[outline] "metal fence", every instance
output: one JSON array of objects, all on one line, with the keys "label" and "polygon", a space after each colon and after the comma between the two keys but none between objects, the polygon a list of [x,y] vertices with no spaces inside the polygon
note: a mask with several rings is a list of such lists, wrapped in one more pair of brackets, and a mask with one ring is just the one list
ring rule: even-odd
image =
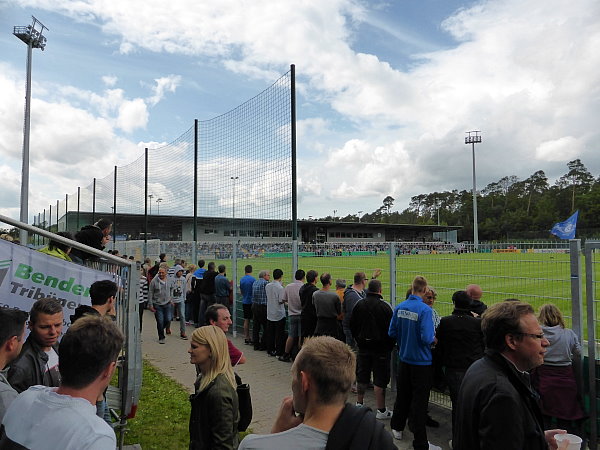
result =
[{"label": "metal fence", "polygon": [[[598,356],[598,337],[599,322],[597,301],[600,284],[594,276],[600,262],[600,243],[586,243],[584,264],[580,240],[560,242],[480,243],[477,252],[470,244],[451,244],[428,242],[298,244],[295,248],[291,242],[278,244],[225,242],[219,243],[148,241],[148,254],[155,258],[160,253],[166,253],[168,259],[182,258],[191,263],[195,250],[198,258],[226,264],[230,278],[237,285],[246,264],[252,264],[254,271],[283,269],[285,283],[292,281],[295,269],[316,270],[321,274],[328,271],[334,280],[342,279],[350,286],[355,272],[364,272],[370,277],[376,268],[382,270],[381,277],[384,297],[393,307],[404,300],[407,289],[415,275],[425,276],[438,295],[434,308],[440,316],[449,315],[453,309],[451,298],[455,291],[464,289],[469,284],[479,284],[483,289],[483,301],[490,305],[512,297],[529,302],[536,310],[545,303],[553,303],[563,311],[568,327],[573,329],[589,352],[585,359],[588,369],[585,383],[590,415],[590,436],[595,436],[598,429],[596,425],[597,409],[595,400],[600,373],[598,364],[587,364]],[[143,241],[117,243],[117,248],[127,254],[143,253]],[[444,407],[450,407],[449,396],[432,390],[430,401]],[[238,293],[234,316],[238,329],[242,325],[241,301]],[[583,294],[587,294],[587,309],[583,308]]]},{"label": "metal fence", "polygon": [[[109,386],[106,395],[108,404],[112,414],[117,420],[114,425],[118,440],[119,448],[123,447],[128,418],[135,416],[142,384],[142,363],[139,324],[138,302],[139,280],[139,263],[133,263],[67,239],[44,230],[39,229],[0,215],[0,222],[5,223],[34,235],[38,233],[44,237],[84,251],[103,259],[86,263],[89,268],[109,274],[111,279],[119,280],[120,289],[117,295],[116,310],[117,324],[125,336],[123,347],[117,362],[117,384]],[[65,264],[74,264],[66,261]]]}]

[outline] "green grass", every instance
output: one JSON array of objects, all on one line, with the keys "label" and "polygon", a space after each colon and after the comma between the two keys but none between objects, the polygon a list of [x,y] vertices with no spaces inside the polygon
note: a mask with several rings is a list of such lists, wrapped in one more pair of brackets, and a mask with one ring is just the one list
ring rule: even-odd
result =
[{"label": "green grass", "polygon": [[[493,304],[508,298],[517,298],[529,302],[537,309],[545,303],[554,303],[561,309],[567,318],[571,316],[571,301],[570,258],[569,254],[549,253],[467,253],[459,254],[401,255],[395,258],[396,266],[396,299],[392,299],[394,304],[403,300],[406,290],[415,275],[424,275],[439,294],[435,307],[439,314],[446,315],[452,311],[451,298],[454,291],[464,289],[469,283],[480,284],[484,291],[484,300],[486,304]],[[333,279],[344,278],[350,285],[355,271],[364,271],[369,277],[375,268],[382,268],[383,272],[380,278],[383,284],[385,298],[390,300],[390,259],[388,254],[382,253],[375,256],[299,257],[299,267],[305,270],[314,269],[320,273],[327,272],[332,274]],[[291,258],[258,257],[253,259],[237,260],[238,280],[243,275],[244,265],[249,264],[253,265],[255,278],[260,270],[280,268],[284,271],[284,285],[292,280]],[[230,269],[232,261],[214,261],[226,264]],[[585,305],[585,281],[583,296]],[[584,268],[582,268],[582,276],[584,281]]]},{"label": "green grass", "polygon": [[189,394],[182,386],[172,379],[162,374],[148,362],[144,360],[143,369],[143,383],[137,411],[136,417],[128,421],[129,430],[125,436],[125,444],[139,443],[143,449],[183,449],[189,447],[189,435],[188,428],[190,412]]}]

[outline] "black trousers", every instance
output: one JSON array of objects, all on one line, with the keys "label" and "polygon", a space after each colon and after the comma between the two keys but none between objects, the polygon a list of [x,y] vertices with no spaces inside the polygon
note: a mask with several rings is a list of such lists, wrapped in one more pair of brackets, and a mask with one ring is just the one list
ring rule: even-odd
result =
[{"label": "black trousers", "polygon": [[411,365],[400,361],[399,371],[397,379],[397,396],[394,406],[394,410],[391,422],[391,428],[398,431],[403,431],[407,421],[410,417],[411,429],[414,435],[413,446],[415,450],[428,450],[429,446],[427,437],[426,426],[426,418],[429,399],[429,393],[432,385],[433,377],[433,370],[431,365]]},{"label": "black trousers", "polygon": [[[267,306],[259,304],[252,304],[253,322],[253,328],[252,328],[254,347],[256,349],[266,349],[267,320]],[[260,330],[262,327],[262,337],[260,334]]]},{"label": "black trousers", "polygon": [[457,408],[457,403],[458,395],[461,384],[466,372],[465,370],[459,370],[447,368],[445,370],[445,376],[446,382],[448,386],[452,405],[452,431],[454,436],[455,415]]},{"label": "black trousers", "polygon": [[285,341],[285,331],[286,317],[278,321],[272,321],[267,319],[267,329],[266,348],[268,352],[275,352],[279,355],[282,355],[284,351]]}]

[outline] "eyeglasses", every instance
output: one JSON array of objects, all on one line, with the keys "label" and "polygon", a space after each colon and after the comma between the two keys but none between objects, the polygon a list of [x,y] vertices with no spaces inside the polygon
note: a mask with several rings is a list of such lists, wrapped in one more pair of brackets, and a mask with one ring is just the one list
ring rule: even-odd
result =
[{"label": "eyeglasses", "polygon": [[513,333],[515,334],[523,336],[527,336],[541,340],[545,338],[545,337],[544,333],[537,334],[529,333],[523,333],[519,332],[517,333]]}]

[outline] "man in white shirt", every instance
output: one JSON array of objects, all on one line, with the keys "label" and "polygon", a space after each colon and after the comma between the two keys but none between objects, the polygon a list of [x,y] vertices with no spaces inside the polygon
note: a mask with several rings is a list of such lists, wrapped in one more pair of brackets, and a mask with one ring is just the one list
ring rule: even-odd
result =
[{"label": "man in white shirt", "polygon": [[292,396],[284,399],[270,435],[247,435],[240,444],[239,449],[244,450],[258,449],[265,450],[290,448],[324,450],[330,439],[332,448],[358,448],[366,450],[389,450],[397,448],[393,445],[391,435],[386,431],[382,422],[376,420],[375,416],[369,408],[356,406],[346,403],[355,375],[356,362],[354,354],[346,344],[330,336],[311,337],[305,341],[292,366]]},{"label": "man in white shirt", "polygon": [[96,400],[104,391],[110,382],[116,366],[116,361],[123,344],[123,335],[112,321],[103,317],[87,316],[76,321],[64,336],[59,346],[61,382],[60,387],[33,386],[16,398],[6,413],[0,438],[0,448],[26,448],[32,450],[58,449],[67,450],[91,449],[96,450],[113,450],[116,446],[116,439],[113,429],[102,419],[96,415]]},{"label": "man in white shirt", "polygon": [[289,318],[288,331],[288,337],[286,341],[284,354],[278,358],[282,362],[290,362],[295,348],[301,336],[301,317],[302,307],[299,292],[300,288],[305,284],[305,271],[300,269],[295,272],[294,282],[287,285],[284,290],[282,301],[288,305],[288,314]]},{"label": "man in white shirt", "polygon": [[283,276],[283,272],[280,268],[273,271],[273,281],[265,286],[267,301],[267,338],[266,342],[268,356],[282,356],[284,352],[285,332],[285,308],[282,300],[284,292],[284,288],[281,281]]}]

